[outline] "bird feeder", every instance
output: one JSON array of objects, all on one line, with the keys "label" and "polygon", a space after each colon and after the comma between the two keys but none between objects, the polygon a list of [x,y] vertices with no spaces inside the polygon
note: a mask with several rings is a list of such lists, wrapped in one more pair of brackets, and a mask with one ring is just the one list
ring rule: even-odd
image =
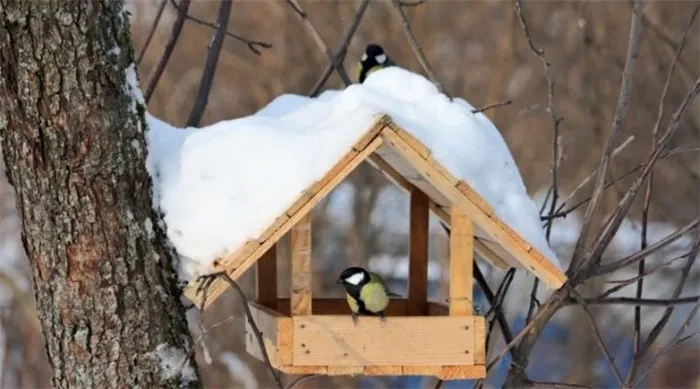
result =
[{"label": "bird feeder", "polygon": [[[549,288],[559,288],[567,277],[537,250],[498,217],[486,201],[477,194],[467,182],[458,179],[432,157],[429,149],[385,115],[380,118],[321,179],[310,186],[265,231],[215,263],[217,270],[226,271],[233,280],[237,279],[253,266],[257,265],[257,297],[250,307],[257,325],[263,335],[266,351],[274,368],[289,374],[431,375],[444,379],[473,379],[485,377],[485,319],[474,314],[472,298],[474,253],[498,269],[519,268],[534,274]],[[353,324],[346,299],[316,298],[312,297],[311,246],[311,210],[363,162],[367,162],[410,195],[410,241],[408,295],[406,299],[392,299],[386,311],[387,320],[383,324],[378,317],[361,316],[357,324]],[[449,258],[449,298],[446,304],[427,301],[429,218],[430,211],[451,228]],[[290,298],[279,298],[276,282],[277,242],[289,232],[291,239],[290,278]],[[212,304],[228,285],[218,278],[209,288],[204,308]],[[247,352],[263,360],[258,343],[248,324],[246,330]],[[185,295],[200,307],[202,297],[196,283],[186,288]]]}]

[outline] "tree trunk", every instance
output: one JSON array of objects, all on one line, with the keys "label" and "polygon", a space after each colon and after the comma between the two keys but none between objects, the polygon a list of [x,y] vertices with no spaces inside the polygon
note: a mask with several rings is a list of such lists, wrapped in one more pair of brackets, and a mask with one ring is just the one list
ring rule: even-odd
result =
[{"label": "tree trunk", "polygon": [[158,216],[152,209],[149,177],[145,168],[144,104],[127,79],[136,79],[128,17],[122,0],[49,1],[0,0],[0,133],[8,177],[16,192],[17,206],[22,219],[24,246],[32,267],[38,311],[53,372],[52,382],[55,388],[173,388],[202,386],[194,362],[185,362],[191,341],[172,263],[174,251],[168,243]]}]

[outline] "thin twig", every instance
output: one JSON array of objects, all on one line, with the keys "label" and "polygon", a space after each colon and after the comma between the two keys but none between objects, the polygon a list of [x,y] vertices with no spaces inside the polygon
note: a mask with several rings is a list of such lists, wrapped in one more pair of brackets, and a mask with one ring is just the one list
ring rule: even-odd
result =
[{"label": "thin twig", "polygon": [[639,47],[641,28],[641,17],[644,4],[642,0],[635,0],[631,22],[626,60],[623,72],[618,103],[614,117],[611,131],[606,141],[599,168],[596,173],[596,179],[592,199],[586,210],[580,234],[575,246],[568,272],[570,273],[579,269],[583,263],[584,247],[594,215],[598,208],[604,190],[605,180],[608,172],[615,141],[621,129],[627,110]]},{"label": "thin twig", "polygon": [[[664,114],[664,110],[668,91],[675,69],[677,63],[683,50],[692,25],[700,7],[697,6],[691,17],[677,50],[671,64],[662,92],[657,111],[657,116],[655,124],[652,131],[651,142],[651,153],[655,147],[658,133]],[[653,173],[651,171],[647,184],[642,212],[642,221],[640,245],[641,250],[644,250],[647,246],[648,219],[653,187]],[[637,354],[641,346],[641,306],[635,306],[634,317],[633,348],[633,355]],[[644,285],[644,277],[640,277],[637,283],[636,298],[639,299],[642,297]],[[638,262],[638,273],[640,276],[645,273],[645,257]],[[625,380],[628,387],[632,378],[629,374]],[[628,371],[633,372],[634,368]]]},{"label": "thin twig", "polygon": [[435,84],[439,91],[447,96],[451,101],[452,99],[451,94],[448,94],[442,84],[438,80],[422,50],[412,30],[409,22],[402,8],[402,6],[399,0],[392,0],[396,13],[399,18],[401,26],[411,47],[418,59],[423,69],[432,82]]},{"label": "thin twig", "polygon": [[311,36],[320,50],[325,54],[330,64],[334,67],[341,78],[346,85],[350,85],[352,82],[349,77],[341,62],[338,62],[336,57],[328,48],[320,34],[309,18],[307,14],[296,0],[287,0],[287,2],[295,12],[295,13],[300,19],[304,27]]},{"label": "thin twig", "polygon": [[512,104],[512,100],[508,100],[500,102],[499,102],[486,105],[472,110],[471,113],[475,114],[478,113],[482,113],[488,110],[495,108]]},{"label": "thin twig", "polygon": [[[548,90],[548,110],[550,114],[553,135],[552,144],[551,193],[551,201],[548,213],[551,217],[555,212],[559,198],[558,177],[558,169],[560,161],[559,151],[561,146],[560,141],[559,125],[563,119],[558,117],[556,108],[554,104],[554,89],[555,83],[554,78],[551,73],[551,65],[545,54],[545,50],[541,48],[537,48],[531,36],[529,28],[522,11],[522,0],[516,0],[515,7],[515,11],[523,28],[531,52],[542,62],[544,74],[547,82]],[[539,284],[539,279],[535,278],[532,285],[530,302],[526,319],[527,323],[530,319],[535,309],[539,304],[536,297]],[[545,236],[549,243],[553,223],[553,219],[549,219],[546,224],[545,231]]]},{"label": "thin twig", "polygon": [[187,12],[190,6],[190,0],[181,0],[181,2],[178,14],[171,31],[171,35],[165,47],[162,55],[155,69],[148,80],[144,98],[146,103],[148,103],[153,94],[163,72],[173,52],[180,35],[185,22]]},{"label": "thin twig", "polygon": [[145,41],[136,61],[136,63],[138,66],[141,62],[154,35],[166,5],[167,5],[167,0],[161,0],[160,4],[157,10],[157,12],[150,30]]},{"label": "thin twig", "polygon": [[[645,356],[665,327],[669,320],[674,310],[675,306],[668,306],[664,312],[663,316],[651,330],[646,340],[635,357],[633,363],[630,374],[631,380],[635,380],[637,370],[638,372],[639,363]],[[698,253],[700,249],[700,229],[698,229],[690,252],[685,265],[681,271],[679,280],[671,296],[672,300],[678,298],[683,290],[691,269],[697,258]]]},{"label": "thin twig", "polygon": [[680,126],[680,120],[689,106],[700,91],[700,77],[688,93],[683,101],[672,117],[662,137],[660,138],[656,149],[649,158],[644,167],[641,173],[635,180],[623,196],[613,214],[603,226],[590,249],[584,256],[584,262],[594,259],[598,262],[602,257],[602,253],[606,250],[616,233],[645,181],[669,143],[672,136]]},{"label": "thin twig", "polygon": [[186,124],[187,127],[194,127],[198,126],[206,108],[213,81],[219,60],[225,36],[224,32],[226,31],[230,17],[232,6],[232,0],[221,0],[219,10],[217,22],[218,26],[208,51],[201,78],[193,106]]},{"label": "thin twig", "polygon": [[[598,167],[596,167],[587,177],[582,180],[574,190],[568,195],[566,199],[562,201],[560,205],[555,214],[555,215],[561,212],[561,211],[568,201],[576,196],[580,190],[584,188],[593,178],[596,174]],[[612,152],[611,159],[613,159],[628,146],[634,141],[635,137],[634,135],[630,135],[625,141]],[[545,220],[549,219],[545,216],[540,219]]]},{"label": "thin twig", "polygon": [[225,272],[222,272],[217,274],[217,275],[225,280],[238,294],[243,304],[244,309],[247,321],[251,328],[256,339],[263,358],[264,362],[278,389],[284,389],[280,378],[273,366],[269,358],[262,335],[253,318],[253,315],[250,309],[249,302],[245,294],[238,284]]},{"label": "thin twig", "polygon": [[575,299],[584,311],[595,336],[597,342],[608,362],[615,377],[620,385],[624,388],[624,381],[614,361],[614,360],[603,339],[599,329],[591,312],[583,298],[572,286],[568,285],[568,289],[569,295]]},{"label": "thin twig", "polygon": [[399,5],[401,5],[403,7],[416,7],[426,2],[426,0],[415,0],[411,1],[405,0],[399,0]]},{"label": "thin twig", "polygon": [[[266,42],[253,40],[249,39],[228,31],[224,31],[225,35],[241,42],[245,43],[250,50],[257,55],[262,55],[260,49],[269,49],[273,47],[272,44]],[[213,29],[218,30],[217,25],[211,23],[195,17],[185,12],[185,17],[189,20],[196,23]],[[170,0],[171,4],[179,11],[182,12],[183,9],[178,5],[176,4],[175,0]]]},{"label": "thin twig", "polygon": [[[583,301],[588,305],[616,305],[643,306],[666,307],[676,305],[692,304],[700,301],[700,296],[689,296],[689,297],[666,299],[658,299],[638,298],[624,297],[602,298],[584,298]],[[579,303],[574,299],[567,299],[564,305],[573,305]]]},{"label": "thin twig", "polygon": [[286,389],[292,389],[297,385],[309,379],[320,376],[319,374],[306,374],[308,375],[303,375],[295,379],[288,384],[285,388]]},{"label": "thin twig", "polygon": [[310,97],[316,97],[327,81],[335,68],[334,63],[342,63],[347,53],[348,47],[357,30],[367,8],[369,4],[369,0],[363,0],[355,14],[354,18],[343,39],[339,48],[334,57],[334,62],[329,62],[329,63],[319,79],[311,90],[309,94]]},{"label": "thin twig", "polygon": [[675,231],[652,245],[648,246],[644,249],[630,255],[620,260],[608,264],[604,264],[590,270],[587,277],[599,276],[612,273],[620,269],[630,265],[660,250],[674,242],[690,231],[696,228],[700,222],[700,219],[695,219],[680,229]]},{"label": "thin twig", "polygon": [[555,382],[534,381],[528,380],[525,384],[524,389],[573,389],[586,388],[590,388],[589,386],[574,384]]}]

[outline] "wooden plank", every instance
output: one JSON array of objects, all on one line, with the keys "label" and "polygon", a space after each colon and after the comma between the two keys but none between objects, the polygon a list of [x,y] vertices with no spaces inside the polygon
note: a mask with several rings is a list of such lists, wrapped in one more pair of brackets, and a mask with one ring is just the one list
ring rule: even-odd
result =
[{"label": "wooden plank", "polygon": [[291,288],[290,293],[290,310],[292,315],[310,315],[312,312],[312,283],[311,260],[311,214],[309,213],[298,222],[291,230],[291,260],[290,273],[291,277],[290,284]]},{"label": "wooden plank", "polygon": [[459,366],[445,366],[441,367],[438,377],[443,380],[473,379],[478,379],[486,377],[486,368],[483,364],[481,365],[475,365],[469,366],[465,365]]},{"label": "wooden plank", "polygon": [[381,134],[388,145],[414,166],[431,184],[437,188],[474,221],[479,226],[490,235],[491,239],[498,242],[502,246],[527,269],[537,276],[549,288],[559,288],[566,280],[565,274],[557,267],[544,257],[541,253],[526,242],[507,225],[495,216],[490,217],[482,211],[468,198],[453,186],[449,185],[449,181],[431,167],[415,150],[392,131],[383,130]]},{"label": "wooden plank", "polygon": [[[345,298],[314,298],[312,301],[313,313],[323,315],[349,315],[352,314]],[[407,316],[408,299],[391,299],[385,311],[385,316]],[[290,316],[290,300],[286,298],[282,299],[278,299],[277,310],[284,315]]]},{"label": "wooden plank", "polygon": [[432,376],[439,376],[441,372],[441,366],[429,365],[414,365],[412,366],[403,366],[402,369],[403,370],[402,375],[411,375]]},{"label": "wooden plank", "polygon": [[273,245],[260,259],[257,263],[256,278],[257,302],[261,305],[275,309],[276,307],[278,295],[277,288],[277,254],[276,245]]},{"label": "wooden plank", "polygon": [[281,226],[289,220],[289,216],[285,213],[275,219],[275,221],[259,236],[257,240],[259,242],[263,242],[270,238]]},{"label": "wooden plank", "polygon": [[390,130],[394,131],[396,134],[398,136],[411,146],[423,159],[427,159],[431,153],[430,149],[421,142],[410,133],[404,130],[397,125],[392,121],[388,126]]},{"label": "wooden plank", "polygon": [[[242,257],[247,256],[253,253],[260,248],[261,244],[255,240],[248,240],[234,252],[233,255]],[[226,267],[226,259],[222,259],[220,260],[214,260],[213,265],[216,271],[223,271]],[[214,297],[210,292],[209,297]],[[209,303],[206,304],[209,305]]]},{"label": "wooden plank", "polygon": [[449,315],[449,306],[445,304],[439,302],[429,301],[428,304],[428,316],[445,316]]},{"label": "wooden plank", "polygon": [[[269,309],[262,305],[253,302],[249,304],[253,318],[258,328],[262,334],[264,343],[268,356],[273,364],[278,364],[280,355],[285,351],[280,349],[280,345],[279,341],[280,337],[279,324],[282,321],[288,321],[288,325],[290,329],[289,333],[291,333],[291,319],[282,316],[273,310]],[[245,329],[246,349],[248,353],[260,360],[264,361],[258,342],[248,322],[246,320]]]},{"label": "wooden plank", "polygon": [[473,333],[473,320],[470,316],[460,317],[449,316],[435,317],[390,317],[383,324],[378,317],[362,316],[356,326],[348,315],[314,315],[312,316],[294,316],[293,357],[294,365],[341,365],[346,366],[369,365],[452,365],[473,364],[474,340]]},{"label": "wooden plank", "polygon": [[327,366],[308,366],[286,365],[281,366],[277,369],[286,374],[297,375],[306,375],[310,374],[327,375],[328,371]]},{"label": "wooden plank", "polygon": [[466,181],[460,180],[456,185],[457,190],[458,190],[468,198],[484,213],[489,216],[495,215],[495,212],[491,206],[480,196],[478,194]]},{"label": "wooden plank", "polygon": [[409,302],[408,313],[415,316],[427,314],[428,265],[429,227],[429,200],[428,196],[416,187],[412,187],[410,198],[410,217],[409,240],[409,281],[408,298]]},{"label": "wooden plank", "polygon": [[388,115],[381,115],[370,128],[353,146],[353,150],[360,151],[364,149],[377,135],[380,132],[392,121]]},{"label": "wooden plank", "polygon": [[365,366],[364,374],[374,376],[395,376],[400,375],[404,372],[402,366],[391,365],[381,366],[371,365],[367,365],[369,366]]},{"label": "wooden plank", "polygon": [[360,365],[350,366],[343,366],[329,365],[327,373],[329,376],[352,375],[364,374],[365,367]]},{"label": "wooden plank", "polygon": [[449,305],[450,315],[455,316],[467,316],[472,314],[473,308],[473,257],[474,251],[473,238],[474,240],[472,223],[468,217],[456,206],[451,207],[451,219],[452,223],[450,241],[450,257],[449,272],[450,276],[449,287]]},{"label": "wooden plank", "polygon": [[474,364],[479,365],[484,365],[486,362],[486,327],[485,318],[480,316],[474,316],[474,332],[473,330],[474,338]]},{"label": "wooden plank", "polygon": [[[323,186],[301,207],[276,231],[252,253],[247,256],[234,255],[226,256],[221,262],[226,264],[226,271],[231,278],[236,280],[250,268],[260,256],[287,233],[295,224],[305,216],[363,161],[383,144],[382,137],[376,137],[366,148],[359,153],[354,153],[352,158],[340,169],[327,173],[322,180]],[[204,309],[210,305],[229,287],[224,280],[218,279],[212,283]],[[192,282],[184,291],[185,296],[199,307],[201,302],[201,294],[196,294],[200,282]]]}]

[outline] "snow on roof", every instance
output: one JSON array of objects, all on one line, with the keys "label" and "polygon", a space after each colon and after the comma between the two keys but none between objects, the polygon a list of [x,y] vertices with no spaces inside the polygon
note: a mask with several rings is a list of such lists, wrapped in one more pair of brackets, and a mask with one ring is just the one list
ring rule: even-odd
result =
[{"label": "snow on roof", "polygon": [[305,189],[325,174],[371,126],[379,114],[385,114],[427,146],[433,157],[457,177],[466,181],[490,204],[500,218],[557,265],[559,260],[546,242],[536,205],[528,195],[517,167],[501,134],[483,113],[473,114],[471,105],[459,97],[450,102],[427,78],[397,67],[391,67],[371,74],[363,84],[352,85],[342,90],[330,90],[315,98],[284,94],[253,115],[219,122],[199,129],[177,129],[149,115],[149,156],[147,162],[149,172],[154,179],[156,206],[163,212],[168,236],[183,259],[179,270],[182,277],[189,280],[212,271],[213,260],[236,249],[248,239],[253,239],[290,206]]}]

